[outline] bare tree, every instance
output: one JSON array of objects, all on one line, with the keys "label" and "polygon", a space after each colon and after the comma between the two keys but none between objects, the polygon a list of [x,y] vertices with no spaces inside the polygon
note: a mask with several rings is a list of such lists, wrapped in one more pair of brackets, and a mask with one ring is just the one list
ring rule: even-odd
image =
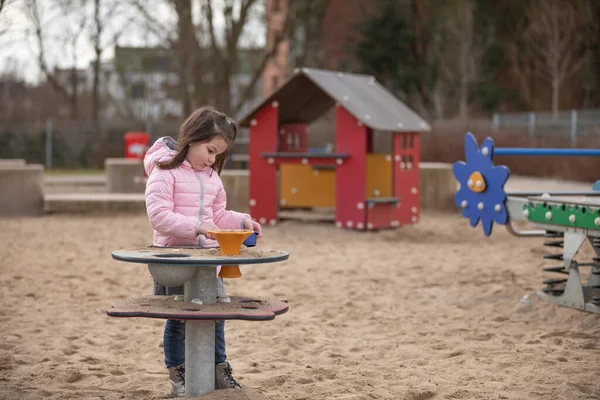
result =
[{"label": "bare tree", "polygon": [[232,113],[232,103],[231,92],[232,76],[237,72],[238,54],[238,47],[240,36],[248,19],[251,8],[258,0],[242,0],[237,5],[238,12],[234,12],[234,0],[228,0],[223,2],[224,6],[222,12],[225,22],[223,35],[224,39],[224,43],[220,44],[218,40],[214,22],[213,0],[203,0],[202,5],[210,36],[211,54],[217,67],[213,69],[213,77],[215,85],[215,102],[217,107],[227,113]]},{"label": "bare tree", "polygon": [[584,59],[584,53],[585,37],[581,28],[589,17],[589,0],[566,1],[550,0],[531,0],[528,10],[529,25],[527,31],[527,44],[533,60],[537,65],[543,79],[550,83],[552,92],[551,106],[553,114],[557,117],[560,105],[560,92],[565,80],[580,70]]},{"label": "bare tree", "polygon": [[[6,26],[9,24],[5,24],[4,21],[0,20],[0,35],[6,31],[7,31],[8,27]],[[5,5],[6,1],[4,0],[0,0],[0,15],[2,15],[2,12],[6,4]]]},{"label": "bare tree", "polygon": [[456,0],[437,7],[435,18],[438,20],[434,26],[434,37],[431,44],[437,68],[436,80],[433,85],[432,100],[434,110],[437,118],[443,118],[447,104],[453,100],[458,106],[458,116],[463,123],[468,119],[470,110],[470,102],[475,85],[480,78],[479,73],[479,67],[483,53],[482,35],[475,32],[475,25],[474,10],[475,4],[473,0]]},{"label": "bare tree", "polygon": [[233,107],[233,113],[234,115],[240,112],[245,103],[250,99],[256,85],[260,79],[268,62],[276,56],[282,42],[289,37],[290,28],[292,24],[292,17],[289,6],[283,16],[283,22],[279,30],[275,34],[271,42],[267,44],[261,60],[257,67],[255,67],[250,80],[242,92],[237,102]]},{"label": "bare tree", "polygon": [[[201,104],[209,98],[213,99],[216,107],[235,116],[250,98],[256,85],[261,77],[266,64],[276,53],[278,46],[286,36],[288,31],[289,11],[285,16],[284,26],[264,53],[262,59],[253,68],[249,82],[243,89],[235,102],[232,96],[232,85],[234,81],[234,76],[239,73],[238,66],[238,58],[241,47],[241,38],[245,28],[250,20],[258,17],[258,13],[254,10],[259,2],[255,0],[227,0],[223,2],[223,9],[217,10],[214,6],[213,0],[202,0],[201,7],[203,18],[198,23],[193,24],[191,14],[191,0],[172,0],[178,15],[179,24],[178,31],[179,37],[175,45],[179,52],[180,65],[184,71],[190,71],[189,65],[193,66],[190,78],[183,74],[183,81],[193,83],[196,104]],[[216,13],[220,13],[225,22],[222,32],[215,24]],[[198,33],[207,35],[207,38],[197,37]],[[208,49],[210,57],[205,56]]]},{"label": "bare tree", "polygon": [[[50,83],[55,90],[68,101],[70,108],[70,119],[77,119],[79,115],[77,102],[79,94],[79,79],[77,67],[80,40],[87,23],[87,19],[83,9],[83,0],[60,0],[54,4],[58,12],[51,17],[45,19],[37,0],[28,0],[26,4],[29,18],[33,26],[35,39],[38,47],[36,56],[39,67],[43,75]],[[71,56],[71,65],[68,82],[58,78],[56,74],[56,69],[52,70],[48,63],[47,56],[46,40],[49,36],[47,30],[49,25],[57,22],[62,24],[64,28],[58,38],[63,47]]]},{"label": "bare tree", "polygon": [[[164,46],[171,49],[177,64],[180,81],[180,94],[186,113],[199,104],[210,101],[218,108],[233,115],[237,114],[251,97],[267,63],[276,53],[279,45],[288,35],[289,12],[285,14],[285,22],[283,28],[276,36],[274,41],[266,48],[261,59],[251,69],[248,84],[243,87],[237,99],[232,98],[232,87],[235,77],[239,72],[238,58],[242,45],[243,34],[249,22],[261,17],[259,10],[261,1],[255,0],[225,0],[218,2],[211,0],[200,0],[201,18],[194,18],[192,14],[193,9],[191,0],[169,0],[177,16],[177,28],[167,27],[149,13],[142,0],[130,0],[146,21],[146,28],[153,33]],[[224,22],[222,29],[215,22],[219,16]]]},{"label": "bare tree", "polygon": [[461,121],[466,122],[469,112],[469,99],[472,93],[473,88],[479,77],[478,72],[482,54],[481,46],[477,43],[474,24],[474,0],[459,0],[456,5],[455,12],[456,18],[450,18],[451,31],[455,31],[458,42],[458,76],[459,80],[458,89],[459,116]]},{"label": "bare tree", "polygon": [[[108,1],[104,0],[94,0],[93,11],[93,22],[90,28],[90,40],[94,50],[95,57],[93,61],[92,107],[92,118],[97,121],[101,107],[100,102],[100,93],[101,57],[107,47],[115,45],[120,37],[129,26],[132,21],[132,18],[126,18],[119,24],[119,28],[108,31],[107,28],[119,12],[124,12],[121,2],[117,0]],[[110,35],[108,39],[105,36]]]},{"label": "bare tree", "polygon": [[326,11],[332,0],[306,0],[300,2],[291,0],[289,5],[290,9],[289,34],[291,43],[290,47],[294,49],[292,60],[293,66],[304,67],[324,68],[324,62],[323,23]]},{"label": "bare tree", "polygon": [[[201,26],[196,26],[193,21],[192,8],[191,0],[172,0],[172,3],[175,8],[178,18],[178,22],[177,26],[178,36],[177,40],[172,43],[172,47],[177,55],[180,79],[180,91],[183,98],[183,108],[186,115],[191,113],[195,104],[203,104],[206,97],[204,79],[204,74],[198,71],[204,71],[204,57],[199,39],[195,32],[203,30]],[[193,87],[193,91],[187,88]]]}]

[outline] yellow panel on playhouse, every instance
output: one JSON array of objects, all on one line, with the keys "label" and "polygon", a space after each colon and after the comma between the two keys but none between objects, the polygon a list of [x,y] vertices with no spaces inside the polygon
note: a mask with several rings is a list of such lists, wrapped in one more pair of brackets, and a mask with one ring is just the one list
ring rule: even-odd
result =
[{"label": "yellow panel on playhouse", "polygon": [[[336,199],[336,183],[335,170],[327,167],[322,168],[306,165],[285,164],[280,166],[280,186],[279,195],[281,208],[288,208],[317,207],[330,208],[335,207]],[[381,154],[367,154],[367,167],[366,198],[381,198],[392,197],[392,172],[393,164],[389,155]]]},{"label": "yellow panel on playhouse", "polygon": [[367,154],[366,189],[366,198],[386,198],[393,197],[392,192],[392,179],[393,165],[391,155],[387,154]]},{"label": "yellow panel on playhouse", "polygon": [[326,208],[335,207],[336,190],[335,171],[331,169],[326,169],[316,168],[309,165],[302,165],[286,164],[280,166],[280,188],[279,192],[281,208],[320,207]]}]

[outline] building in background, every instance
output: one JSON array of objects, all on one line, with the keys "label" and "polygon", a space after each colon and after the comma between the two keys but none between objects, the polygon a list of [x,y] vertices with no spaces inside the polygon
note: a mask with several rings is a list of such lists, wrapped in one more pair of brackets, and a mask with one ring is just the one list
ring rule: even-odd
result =
[{"label": "building in background", "polygon": [[[285,36],[280,42],[272,58],[266,64],[263,73],[263,96],[267,96],[274,91],[285,82],[289,74],[290,42],[289,37]],[[272,47],[277,38],[282,32],[285,26],[285,21],[288,11],[288,0],[265,0],[266,16],[266,42],[265,51],[269,51]]]},{"label": "building in background", "polygon": [[183,105],[177,94],[179,79],[169,49],[158,47],[122,47],[116,46],[114,54],[114,59],[110,62],[101,64],[100,85],[104,99],[103,116],[107,118],[114,118],[120,116],[152,121],[174,118],[179,118],[183,116]]},{"label": "building in background", "polygon": [[[101,116],[106,119],[125,118],[147,121],[155,121],[184,118],[184,110],[181,93],[180,76],[170,49],[159,47],[124,47],[116,46],[114,60],[103,62],[100,67],[99,88],[103,106]],[[232,102],[236,103],[251,80],[256,66],[263,56],[263,48],[257,49],[240,49],[238,53],[237,72],[232,78],[231,89]],[[255,89],[240,112],[244,113],[262,98],[261,90]],[[94,78],[93,65],[87,69],[86,89],[91,92]],[[204,81],[209,87],[211,77],[209,73],[204,77]],[[262,80],[257,83],[256,87],[261,88]],[[212,50],[207,48],[207,57]]]},{"label": "building in background", "polygon": [[376,11],[373,2],[366,2],[362,0],[323,0],[315,2],[312,9],[301,3],[290,3],[290,0],[265,0],[266,14],[266,44],[265,51],[269,51],[278,36],[285,26],[286,15],[290,12],[295,30],[282,39],[273,57],[266,65],[263,75],[263,95],[267,96],[283,84],[295,68],[307,67],[331,70],[341,70],[348,66],[353,66],[354,58],[351,43],[357,41],[359,37],[356,28],[360,21],[371,12]]}]

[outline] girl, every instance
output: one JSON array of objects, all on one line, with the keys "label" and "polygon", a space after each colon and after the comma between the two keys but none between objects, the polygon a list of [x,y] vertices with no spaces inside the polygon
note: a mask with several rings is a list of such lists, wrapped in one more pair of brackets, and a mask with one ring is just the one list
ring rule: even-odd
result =
[{"label": "girl", "polygon": [[[185,120],[180,129],[178,143],[170,137],[159,138],[148,151],[144,159],[144,167],[148,177],[145,194],[147,214],[154,231],[153,246],[195,246],[205,248],[219,245],[207,232],[214,229],[247,229],[257,231],[262,238],[261,226],[246,214],[226,210],[226,195],[219,175],[223,168],[230,148],[237,136],[237,126],[233,120],[208,105],[196,110]],[[171,397],[183,397],[185,393],[185,323],[173,320],[167,320],[164,332],[164,344],[165,362],[168,369],[171,386]],[[241,388],[232,376],[230,364],[226,361],[224,329],[224,321],[215,321],[215,389]],[[172,295],[183,294],[183,287],[166,287],[155,282],[153,295]],[[218,278],[218,302],[230,302],[225,293],[222,279]]]}]

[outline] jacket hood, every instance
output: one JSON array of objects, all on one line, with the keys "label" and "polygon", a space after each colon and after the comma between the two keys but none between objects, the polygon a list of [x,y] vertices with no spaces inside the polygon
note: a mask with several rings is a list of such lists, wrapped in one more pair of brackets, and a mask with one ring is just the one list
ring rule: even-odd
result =
[{"label": "jacket hood", "polygon": [[[167,136],[157,139],[155,142],[146,153],[143,163],[146,175],[149,176],[155,168],[157,168],[156,162],[163,162],[171,160],[177,153],[177,142],[172,137]],[[181,166],[189,169],[194,170],[188,160],[184,160]],[[211,175],[215,172],[213,168],[207,168],[199,172],[203,172]]]},{"label": "jacket hood", "polygon": [[[177,153],[176,149],[177,147],[177,142],[171,137],[166,136],[158,139],[150,148],[146,153],[143,164],[144,164],[144,169],[148,177],[151,173],[157,167],[156,162],[163,162],[171,160]],[[188,162],[185,160],[184,164]]]}]

